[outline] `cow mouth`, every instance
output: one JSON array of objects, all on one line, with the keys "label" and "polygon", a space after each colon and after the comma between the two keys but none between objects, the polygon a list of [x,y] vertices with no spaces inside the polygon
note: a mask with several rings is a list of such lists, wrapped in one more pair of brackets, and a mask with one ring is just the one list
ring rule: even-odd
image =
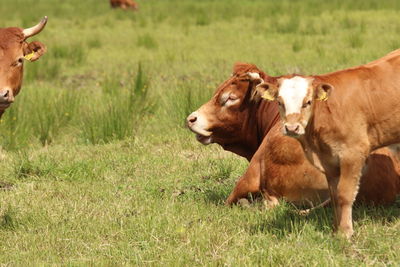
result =
[{"label": "cow mouth", "polygon": [[0,101],[0,109],[3,110],[9,107],[11,104],[10,102],[5,102],[1,103]]},{"label": "cow mouth", "polygon": [[294,138],[300,138],[301,136],[301,134],[294,133],[292,132],[285,132],[284,134],[287,136]]},{"label": "cow mouth", "polygon": [[202,144],[204,145],[208,145],[212,143],[213,141],[212,142],[212,137],[210,136],[204,136],[200,134],[196,134],[196,140]]},{"label": "cow mouth", "polygon": [[197,124],[192,124],[188,123],[187,126],[192,132],[196,134],[196,138],[198,142],[202,143],[203,145],[207,145],[212,143],[212,136],[213,132],[205,129]]}]

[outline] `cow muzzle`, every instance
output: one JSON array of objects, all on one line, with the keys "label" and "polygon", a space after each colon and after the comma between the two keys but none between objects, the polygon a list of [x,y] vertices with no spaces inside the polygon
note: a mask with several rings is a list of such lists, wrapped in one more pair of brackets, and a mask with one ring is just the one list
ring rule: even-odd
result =
[{"label": "cow muzzle", "polygon": [[7,108],[10,104],[14,102],[14,96],[12,90],[8,88],[1,90],[0,91],[0,109],[4,109]]},{"label": "cow muzzle", "polygon": [[304,134],[305,132],[305,130],[303,126],[299,123],[285,123],[283,129],[284,134],[289,136],[296,137],[297,137]]},{"label": "cow muzzle", "polygon": [[201,143],[205,145],[212,143],[212,136],[211,138],[212,132],[208,130],[207,131],[208,123],[206,119],[205,119],[203,115],[196,111],[189,115],[186,120],[188,128],[193,132],[196,134],[196,139]]}]

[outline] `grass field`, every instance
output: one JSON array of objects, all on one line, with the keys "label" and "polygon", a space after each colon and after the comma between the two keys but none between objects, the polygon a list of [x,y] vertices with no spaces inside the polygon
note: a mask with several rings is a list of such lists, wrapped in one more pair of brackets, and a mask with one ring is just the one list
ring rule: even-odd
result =
[{"label": "grass field", "polygon": [[236,180],[246,169],[246,161],[213,145],[205,147],[196,142],[193,136],[184,126],[184,118],[209,98],[217,85],[229,76],[234,61],[253,62],[271,75],[293,72],[318,74],[365,63],[400,47],[400,2],[396,0],[317,1],[211,0],[139,0],[140,11],[135,13],[109,9],[108,0],[2,0],[0,27],[12,26],[31,27],[47,14],[49,20],[45,30],[34,38],[48,45],[48,53],[35,63],[26,63],[24,85],[20,95],[0,120],[0,264],[13,266],[42,265],[96,266],[101,265],[232,266],[271,265],[294,266],[353,266],[358,265],[395,266],[400,264],[400,202],[385,208],[357,207],[355,211],[355,235],[351,243],[331,236],[331,209],[321,209],[307,217],[297,216],[294,207],[286,203],[272,211],[265,211],[260,203],[247,208],[227,208],[223,204]]}]

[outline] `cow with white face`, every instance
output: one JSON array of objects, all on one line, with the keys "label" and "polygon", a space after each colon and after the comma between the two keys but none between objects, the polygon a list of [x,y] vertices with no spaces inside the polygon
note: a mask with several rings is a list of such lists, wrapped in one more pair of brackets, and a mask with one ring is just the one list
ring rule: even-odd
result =
[{"label": "cow with white face", "polygon": [[46,46],[40,42],[36,41],[27,43],[27,39],[41,32],[47,23],[47,16],[40,21],[40,23],[33,27],[25,29],[13,27],[9,28],[0,28],[0,117],[4,112],[14,101],[15,96],[18,94],[22,85],[23,69],[24,61],[37,61],[46,51]]},{"label": "cow with white face", "polygon": [[266,82],[259,85],[257,89],[265,99],[278,101],[284,133],[300,140],[304,149],[307,153],[311,151],[315,152],[326,173],[335,210],[335,227],[348,238],[353,234],[352,213],[352,206],[359,188],[360,177],[367,158],[373,150],[400,142],[400,78],[399,74],[400,66],[400,49],[379,59],[364,65],[322,75],[308,76],[291,75],[277,78],[272,82]]},{"label": "cow with white face", "polygon": [[304,77],[295,75],[292,77],[284,77],[276,79],[276,84],[264,83],[260,84],[257,89],[262,95],[262,97],[268,100],[277,100],[281,117],[283,124],[283,133],[287,135],[296,137],[305,134],[305,130],[312,114],[312,110],[314,102],[320,100],[326,100],[331,90],[332,86],[328,84],[319,84],[315,91],[313,88],[313,82],[314,78],[310,77]]}]

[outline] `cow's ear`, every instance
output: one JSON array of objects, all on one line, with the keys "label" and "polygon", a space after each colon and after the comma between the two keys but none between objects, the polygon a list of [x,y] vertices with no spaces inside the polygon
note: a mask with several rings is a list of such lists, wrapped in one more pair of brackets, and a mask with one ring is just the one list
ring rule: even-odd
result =
[{"label": "cow's ear", "polygon": [[26,43],[23,49],[24,58],[32,62],[38,60],[42,55],[46,53],[47,49],[45,45],[43,43],[36,41],[32,41],[34,42]]},{"label": "cow's ear", "polygon": [[259,73],[255,72],[248,72],[239,76],[238,79],[242,81],[249,81],[253,83],[253,85],[257,85],[263,82],[263,80],[260,75]]},{"label": "cow's ear", "polygon": [[326,101],[331,93],[334,87],[330,84],[326,83],[321,83],[317,85],[316,92],[316,99],[322,101]]},{"label": "cow's ear", "polygon": [[264,82],[256,86],[256,94],[258,94],[263,98],[270,101],[274,101],[277,97],[278,91],[278,87],[274,84],[266,82]]},{"label": "cow's ear", "polygon": [[247,63],[241,62],[236,62],[233,67],[233,74],[239,74],[244,73],[253,68],[258,68],[255,65]]},{"label": "cow's ear", "polygon": [[264,82],[263,78],[261,78],[260,74],[256,72],[247,72],[245,75],[250,82],[251,82],[251,87],[250,91],[251,97],[250,95],[250,100],[254,102],[258,102],[261,100],[260,96],[261,95],[257,93],[256,87],[260,84]]}]

